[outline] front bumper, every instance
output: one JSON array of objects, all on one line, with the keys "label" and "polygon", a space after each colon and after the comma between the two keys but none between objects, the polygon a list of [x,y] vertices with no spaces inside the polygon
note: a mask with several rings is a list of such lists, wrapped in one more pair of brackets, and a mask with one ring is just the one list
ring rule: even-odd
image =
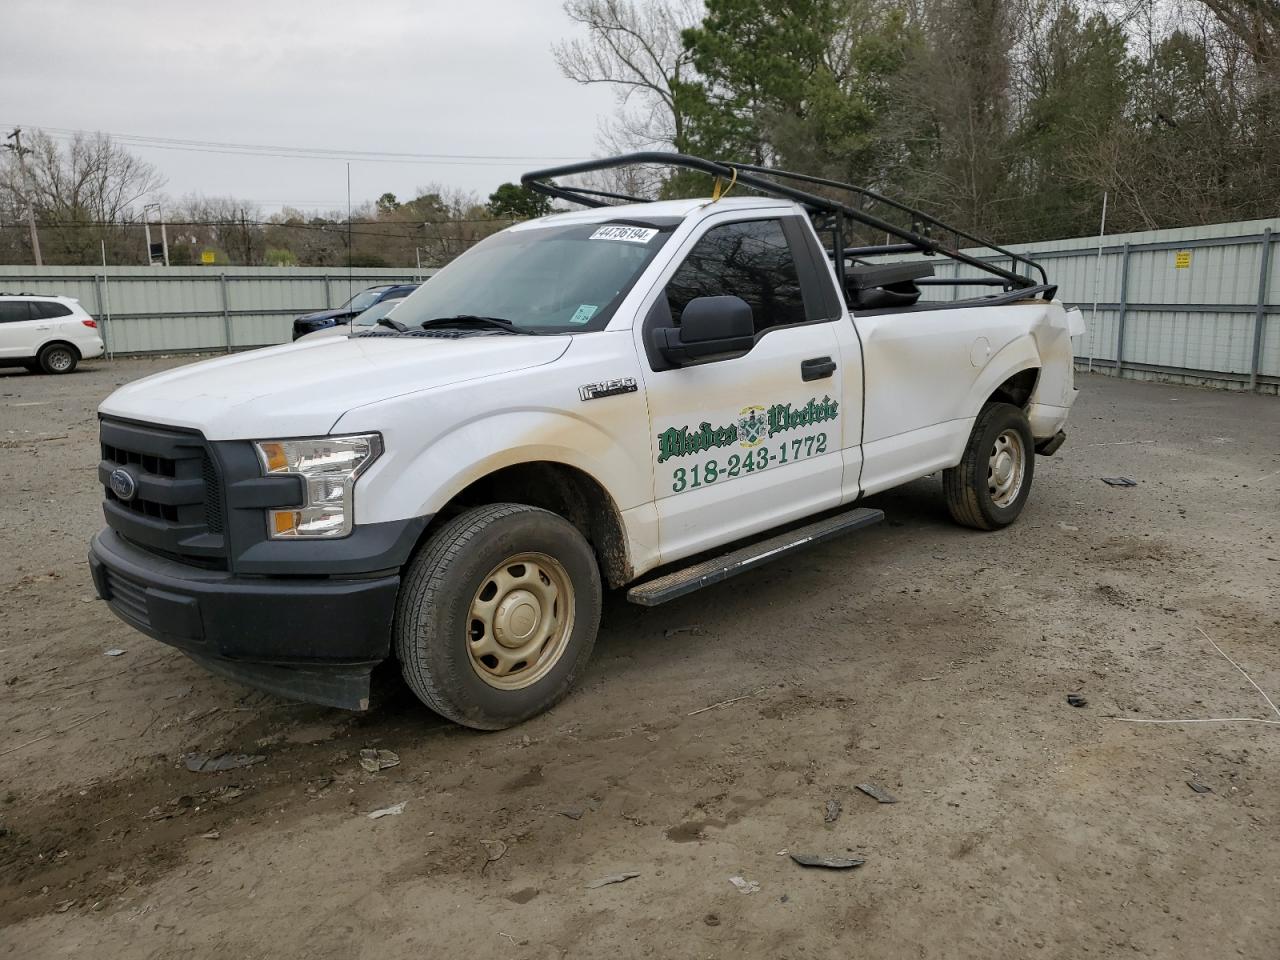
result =
[{"label": "front bumper", "polygon": [[318,576],[288,577],[243,576],[179,563],[139,549],[108,528],[93,538],[88,557],[96,591],[122,620],[151,637],[178,648],[213,671],[285,697],[354,710],[368,709],[371,669],[389,656],[392,621],[400,579],[398,574],[345,578]]}]

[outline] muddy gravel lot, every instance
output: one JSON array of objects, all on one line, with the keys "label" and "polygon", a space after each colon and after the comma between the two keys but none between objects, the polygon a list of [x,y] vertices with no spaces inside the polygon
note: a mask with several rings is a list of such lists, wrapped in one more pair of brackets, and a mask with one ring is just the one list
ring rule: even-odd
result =
[{"label": "muddy gravel lot", "polygon": [[[1039,462],[1028,511],[1010,530],[982,535],[950,524],[936,477],[873,499],[889,522],[651,611],[608,597],[594,663],[579,690],[553,712],[511,731],[483,735],[447,724],[416,703],[392,671],[379,678],[375,708],[363,715],[289,703],[221,680],[117,621],[92,591],[84,551],[100,521],[94,406],[117,385],[185,360],[95,361],[69,377],[0,372],[0,956],[34,958],[762,957],[1277,957],[1280,953],[1280,723],[1131,723],[1124,720],[1280,718],[1208,638],[1280,702],[1280,400],[1085,376],[1066,447]],[[182,759],[191,752],[261,756],[248,768],[191,773]],[[789,853],[866,859],[849,871],[800,867]],[[358,762],[366,747],[398,753],[400,764],[371,774]],[[882,805],[857,786],[876,784],[899,801]],[[1102,477],[1131,476],[1138,486],[1113,489]],[[371,820],[366,814],[403,802],[403,812]]]}]

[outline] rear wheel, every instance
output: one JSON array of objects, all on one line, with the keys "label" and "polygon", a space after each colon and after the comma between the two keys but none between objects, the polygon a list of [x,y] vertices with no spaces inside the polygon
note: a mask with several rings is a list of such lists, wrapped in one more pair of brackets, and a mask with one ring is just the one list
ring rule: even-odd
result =
[{"label": "rear wheel", "polygon": [[40,369],[47,374],[64,374],[72,372],[76,368],[79,358],[77,351],[67,344],[55,343],[46,345],[38,354],[37,362]]},{"label": "rear wheel", "polygon": [[1034,470],[1034,442],[1026,415],[1020,408],[1006,403],[995,403],[985,407],[975,422],[960,464],[943,472],[943,486],[951,516],[959,524],[982,530],[994,530],[1014,522],[1020,514],[1030,493]]},{"label": "rear wheel", "polygon": [[474,508],[452,520],[428,540],[411,563],[402,582],[394,631],[396,650],[406,682],[426,705],[451,720],[476,729],[503,729],[545,711],[565,696],[590,657],[599,623],[601,596],[599,573],[591,547],[571,523],[547,511],[519,504],[497,504]]}]

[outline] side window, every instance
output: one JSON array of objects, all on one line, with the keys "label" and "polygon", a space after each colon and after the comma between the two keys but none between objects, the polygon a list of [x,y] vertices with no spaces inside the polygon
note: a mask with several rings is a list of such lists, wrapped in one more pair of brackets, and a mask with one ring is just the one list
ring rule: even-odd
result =
[{"label": "side window", "polygon": [[53,319],[71,316],[73,312],[63,304],[52,301],[32,301],[30,305],[34,319]]},{"label": "side window", "polygon": [[0,302],[0,324],[15,322],[26,321],[33,318],[28,301],[5,300]]},{"label": "side window", "polygon": [[692,299],[707,296],[736,295],[752,306],[757,333],[775,326],[805,322],[807,317],[795,261],[781,224],[777,219],[736,222],[712,228],[698,242],[667,285],[666,291],[673,322],[678,325],[684,309]]}]

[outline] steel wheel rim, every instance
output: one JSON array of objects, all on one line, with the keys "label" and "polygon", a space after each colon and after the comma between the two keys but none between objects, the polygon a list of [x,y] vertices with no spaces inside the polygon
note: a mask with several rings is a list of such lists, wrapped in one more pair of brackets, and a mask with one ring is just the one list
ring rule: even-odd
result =
[{"label": "steel wheel rim", "polygon": [[1021,489],[1025,475],[1026,453],[1022,436],[1018,431],[1011,428],[1003,431],[996,437],[988,460],[988,489],[992,501],[997,507],[1006,508],[1016,501]]},{"label": "steel wheel rim", "polygon": [[48,357],[48,362],[51,369],[61,372],[69,368],[71,364],[71,357],[70,353],[64,350],[57,350],[50,353]]},{"label": "steel wheel rim", "polygon": [[573,629],[574,594],[571,580],[562,565],[552,557],[539,553],[521,553],[495,566],[481,581],[469,608],[466,643],[472,667],[484,682],[498,689],[511,690],[522,689],[539,681],[553,669],[563,656]]}]

